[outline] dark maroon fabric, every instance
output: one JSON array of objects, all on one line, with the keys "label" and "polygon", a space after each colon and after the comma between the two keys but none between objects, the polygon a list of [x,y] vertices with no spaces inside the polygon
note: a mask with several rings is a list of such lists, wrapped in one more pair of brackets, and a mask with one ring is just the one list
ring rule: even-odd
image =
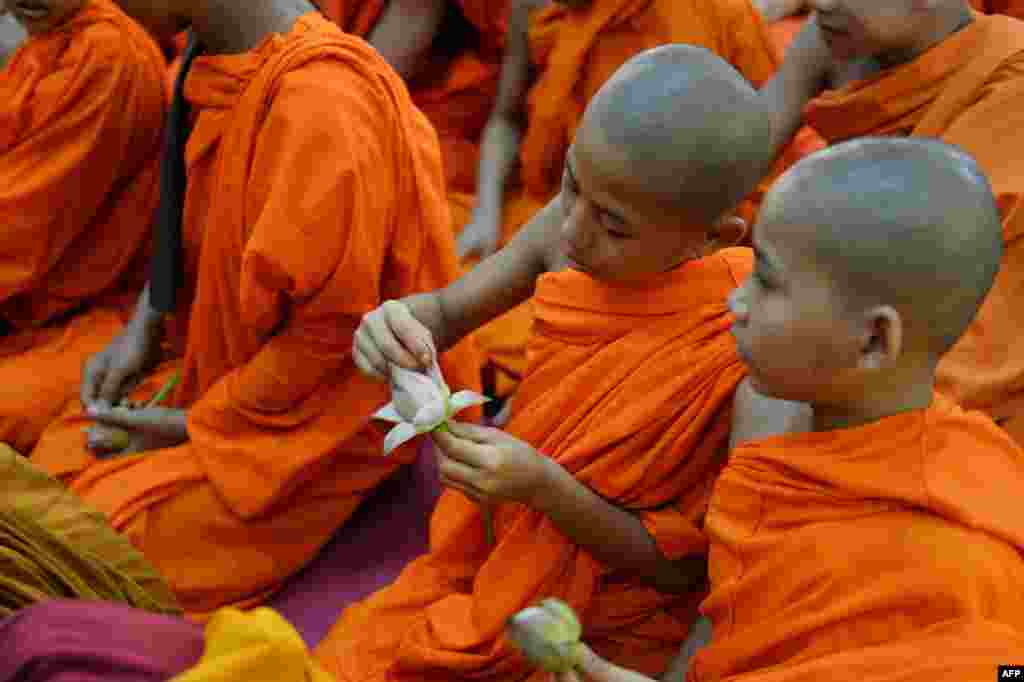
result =
[{"label": "dark maroon fabric", "polygon": [[[166,680],[196,665],[203,651],[203,627],[182,619],[160,616],[118,605],[78,601],[53,601],[34,606],[0,622],[0,682],[151,682]],[[429,517],[441,491],[435,461],[430,445],[423,446],[418,460],[381,485],[309,566],[291,580],[268,606],[276,609],[297,628],[311,648],[319,642],[347,605],[392,582],[410,560],[427,551]]]},{"label": "dark maroon fabric", "polygon": [[290,580],[269,604],[295,626],[310,647],[317,645],[348,605],[391,583],[407,563],[427,551],[429,519],[441,491],[435,457],[428,440],[424,439],[416,463],[402,469],[379,487],[309,566]]},{"label": "dark maroon fabric", "polygon": [[24,610],[0,622],[0,682],[161,682],[197,664],[203,650],[203,632],[201,627],[178,618],[157,615],[119,605],[93,602],[60,600],[45,602]]}]

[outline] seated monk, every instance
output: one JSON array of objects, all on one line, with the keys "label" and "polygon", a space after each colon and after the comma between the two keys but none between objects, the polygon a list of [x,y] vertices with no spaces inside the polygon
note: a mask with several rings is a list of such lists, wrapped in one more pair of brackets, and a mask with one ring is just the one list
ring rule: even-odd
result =
[{"label": "seated monk", "polygon": [[[157,35],[191,25],[197,44],[209,52],[196,57],[174,105],[190,104],[195,120],[182,161],[188,172],[180,228],[184,264],[175,316],[165,328],[167,281],[155,276],[144,290],[128,328],[86,366],[80,399],[43,436],[31,459],[107,515],[165,576],[188,614],[199,616],[223,605],[257,603],[308,562],[380,482],[417,454],[412,447],[383,457],[384,428],[368,418],[388,400],[388,389],[358,374],[351,357],[352,337],[361,317],[387,299],[446,285],[457,273],[436,136],[411,102],[400,77],[364,42],[343,33],[306,3],[289,0],[250,0],[246,3],[176,0],[155,6],[146,0],[121,0],[123,6]],[[473,388],[479,368],[471,348],[462,347],[441,361],[453,386]],[[145,403],[174,371],[181,377],[166,406],[118,407],[119,399]],[[81,433],[94,420],[104,427]]]},{"label": "seated monk", "polygon": [[[716,483],[706,521],[711,593],[700,609],[712,620],[712,640],[688,662],[688,681],[743,679],[752,682],[868,682],[953,680],[975,682],[997,679],[997,664],[1013,664],[1024,650],[1024,524],[1018,502],[1024,483],[1024,451],[984,414],[964,411],[935,390],[937,363],[970,323],[995,278],[1000,263],[1001,227],[997,204],[979,166],[964,153],[936,141],[872,138],[843,144],[807,159],[782,178],[766,199],[755,233],[755,273],[732,297],[737,345],[751,376],[737,391],[729,462]],[[588,652],[583,666],[603,682],[636,682],[636,675],[612,670]],[[780,420],[782,402],[811,407],[801,418]]]},{"label": "seated monk", "polygon": [[319,663],[339,680],[541,680],[501,636],[506,618],[540,598],[560,597],[581,611],[585,630],[601,652],[619,663],[660,675],[686,636],[703,593],[705,541],[700,530],[710,484],[724,461],[733,391],[744,375],[730,334],[725,298],[752,267],[749,249],[721,249],[745,232],[729,214],[756,185],[770,164],[769,119],[759,97],[742,75],[707,49],[677,44],[647,51],[630,60],[592,99],[566,160],[560,194],[501,250],[445,289],[387,303],[366,318],[356,335],[356,363],[371,375],[386,376],[391,366],[424,367],[432,347],[444,348],[535,292],[537,319],[530,342],[531,364],[506,431],[460,424],[433,436],[446,489],[432,518],[430,553],[412,562],[392,585],[348,609],[314,653]]},{"label": "seated monk", "polygon": [[[158,165],[165,104],[162,75],[165,65],[157,45],[109,0],[41,0],[31,3],[7,2],[10,14],[30,35],[0,74],[0,267],[0,439],[27,455],[43,430],[77,394],[83,364],[121,330],[143,282],[152,217],[158,201]],[[25,37],[5,20],[0,22],[3,41]]]},{"label": "seated monk", "polygon": [[[517,230],[558,193],[562,166],[589,99],[625,61],[642,50],[669,43],[685,43],[705,47],[726,59],[757,87],[772,77],[779,59],[750,0],[680,0],[575,2],[548,0],[513,0],[509,23],[509,32],[498,98],[485,132],[480,161],[476,204],[469,223],[458,236],[461,257],[486,256],[508,241]],[[524,304],[480,330],[475,338],[487,357],[488,390],[502,398],[510,396],[526,368],[525,344],[533,317],[529,306]]]},{"label": "seated monk", "polygon": [[[825,62],[832,61],[827,90],[804,107],[789,106],[786,116],[809,124],[831,143],[872,135],[933,137],[962,148],[976,158],[993,185],[1004,221],[1003,265],[990,295],[974,323],[938,367],[938,388],[967,408],[985,411],[1024,444],[1024,353],[1019,352],[1018,336],[1024,322],[1024,155],[1012,149],[1024,122],[1024,23],[1007,16],[974,14],[965,0],[937,0],[927,3],[908,1],[880,4],[870,0],[845,0],[841,2],[809,2],[819,9],[791,50],[802,55],[811,42],[824,43]],[[798,92],[807,85],[797,79],[790,82]],[[796,127],[795,121],[778,123],[779,129]]]}]

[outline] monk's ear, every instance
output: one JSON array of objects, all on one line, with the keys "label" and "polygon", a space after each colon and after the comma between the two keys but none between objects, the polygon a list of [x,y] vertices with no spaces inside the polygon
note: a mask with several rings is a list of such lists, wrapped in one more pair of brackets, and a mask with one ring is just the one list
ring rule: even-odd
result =
[{"label": "monk's ear", "polygon": [[747,238],[749,231],[748,223],[742,218],[732,214],[726,214],[716,221],[708,233],[708,239],[716,249],[725,248],[740,244]]},{"label": "monk's ear", "polygon": [[904,351],[904,323],[898,311],[891,306],[884,305],[872,308],[865,312],[863,320],[864,326],[863,341],[861,345],[859,365],[862,370],[878,370],[895,363]]}]

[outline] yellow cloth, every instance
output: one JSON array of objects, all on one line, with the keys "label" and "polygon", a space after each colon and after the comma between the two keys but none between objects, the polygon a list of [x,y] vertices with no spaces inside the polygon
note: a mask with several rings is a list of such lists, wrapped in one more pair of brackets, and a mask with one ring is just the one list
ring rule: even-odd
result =
[{"label": "yellow cloth", "polygon": [[332,678],[314,663],[301,637],[285,619],[271,609],[261,608],[247,613],[234,609],[222,609],[211,619],[206,628],[206,649],[199,663],[191,669],[173,678],[172,682],[225,682],[229,681],[264,682],[331,682]]}]

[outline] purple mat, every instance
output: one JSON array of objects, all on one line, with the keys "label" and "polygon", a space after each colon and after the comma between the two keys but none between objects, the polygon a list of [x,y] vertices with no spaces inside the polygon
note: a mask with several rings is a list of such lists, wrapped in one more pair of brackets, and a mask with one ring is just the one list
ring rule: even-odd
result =
[{"label": "purple mat", "polygon": [[162,682],[196,664],[203,652],[203,633],[201,627],[178,618],[161,616],[119,605],[80,601],[49,601],[26,609],[0,622],[0,682]]},{"label": "purple mat", "polygon": [[425,439],[416,462],[399,470],[392,478],[382,483],[310,565],[291,579],[269,604],[294,625],[311,649],[320,642],[346,606],[391,583],[409,561],[424,553],[428,546],[429,519],[441,490],[436,463],[429,440]]}]

